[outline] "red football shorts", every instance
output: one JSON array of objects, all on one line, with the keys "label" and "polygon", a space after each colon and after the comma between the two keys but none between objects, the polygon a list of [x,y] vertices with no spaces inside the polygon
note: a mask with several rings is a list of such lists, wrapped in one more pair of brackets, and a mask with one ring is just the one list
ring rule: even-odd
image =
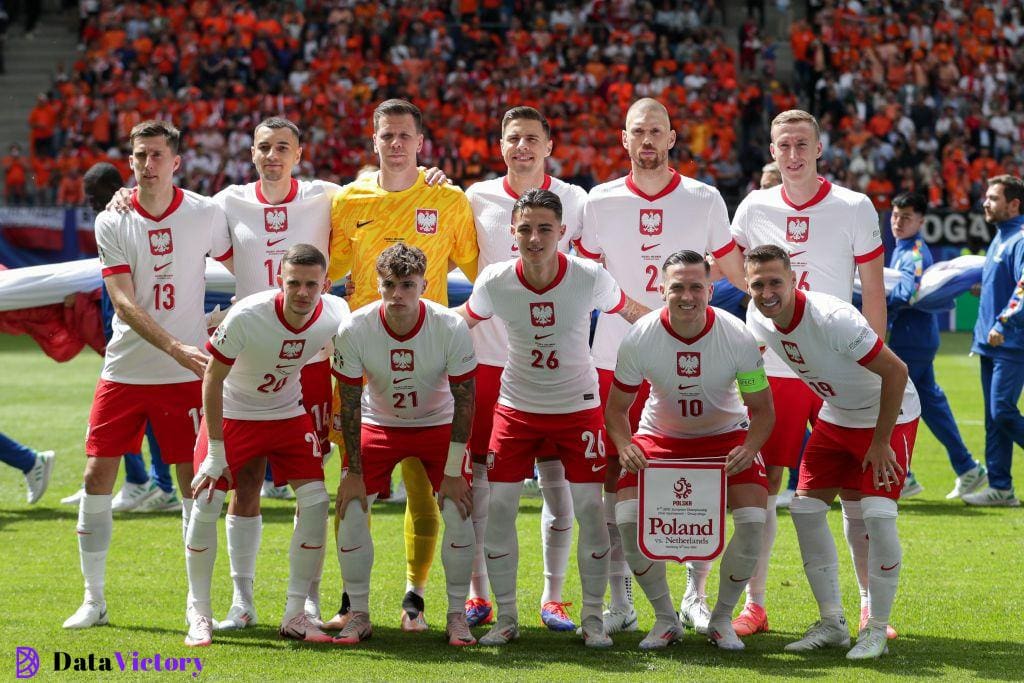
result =
[{"label": "red football shorts", "polygon": [[171,384],[149,385],[132,385],[100,379],[96,388],[88,422],[85,450],[88,457],[120,457],[127,453],[139,453],[147,421],[151,423],[164,462],[170,465],[191,462],[202,409],[202,380]]},{"label": "red football shorts", "polygon": [[572,413],[551,415],[526,412],[498,404],[495,409],[493,426],[487,459],[488,481],[512,483],[532,477],[534,460],[539,453],[553,453],[563,464],[567,480],[572,483],[604,483],[607,464],[605,448],[603,411],[599,407]]},{"label": "red football shorts", "polygon": [[770,436],[760,450],[766,466],[774,466],[795,468],[799,462],[808,424],[814,425],[823,402],[807,385],[797,378],[768,376],[775,413],[775,424]]},{"label": "red football shorts", "polygon": [[856,428],[844,427],[818,420],[806,445],[799,473],[798,491],[836,488],[858,490],[864,495],[884,497],[895,500],[899,498],[912,457],[918,423],[916,419],[908,423],[895,425],[890,442],[898,463],[904,472],[887,492],[884,487],[876,489],[872,467],[862,468],[863,459],[874,434],[874,428]]},{"label": "red football shorts", "polygon": [[[728,433],[705,437],[685,439],[645,434],[635,435],[631,441],[640,448],[648,460],[675,460],[684,461],[692,459],[702,463],[717,456],[724,460],[730,451],[744,442],[747,432],[743,431],[734,431]],[[768,489],[768,482],[765,467],[761,457],[757,455],[751,465],[740,473],[728,476],[726,485],[749,484],[756,484]],[[616,491],[638,486],[638,474],[630,473],[624,467],[618,480]]]},{"label": "red football shorts", "polygon": [[300,374],[303,405],[313,421],[315,430],[320,442],[322,453],[326,453],[330,446],[328,439],[331,421],[332,390],[331,381],[331,363],[329,359],[325,359],[319,362],[305,365],[302,369]]},{"label": "red football shorts", "polygon": [[500,379],[504,368],[490,365],[478,364],[475,378],[476,382],[475,391],[475,408],[469,448],[471,453],[481,456],[487,453],[493,424],[494,411],[500,391]]},{"label": "red football shorts", "polygon": [[[644,379],[629,410],[629,421],[632,433],[635,433],[638,428],[642,411],[650,393],[650,384]],[[606,406],[608,394],[613,383],[614,371],[598,368],[599,393],[602,409]],[[608,456],[617,456],[617,451],[612,441],[608,440],[606,446]]]},{"label": "red football shorts", "polygon": [[[390,480],[390,476],[396,465],[406,458],[416,458],[420,460],[435,493],[439,490],[444,473],[451,436],[451,424],[426,427],[386,427],[375,425],[363,424],[361,428],[361,447],[363,463],[363,477],[366,491],[371,494],[385,489]],[[467,482],[472,483],[471,470],[467,477],[467,460],[464,455],[462,473]]]},{"label": "red football shorts", "polygon": [[[261,421],[223,418],[223,431],[226,457],[229,470],[234,474],[244,467],[250,460],[266,457],[270,462],[275,486],[281,486],[292,480],[323,480],[323,464],[319,441],[310,417],[308,413],[292,418]],[[198,470],[207,453],[208,437],[204,418],[194,452],[194,469]],[[217,483],[217,489],[225,490],[229,489],[226,479],[222,477]]]}]

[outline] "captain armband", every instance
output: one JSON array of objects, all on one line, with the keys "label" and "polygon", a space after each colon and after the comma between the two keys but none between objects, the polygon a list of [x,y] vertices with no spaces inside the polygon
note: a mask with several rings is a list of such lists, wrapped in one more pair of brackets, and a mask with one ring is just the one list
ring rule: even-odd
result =
[{"label": "captain armband", "polygon": [[755,370],[737,373],[736,379],[739,390],[743,393],[755,393],[769,388],[769,385],[764,367],[760,367]]}]

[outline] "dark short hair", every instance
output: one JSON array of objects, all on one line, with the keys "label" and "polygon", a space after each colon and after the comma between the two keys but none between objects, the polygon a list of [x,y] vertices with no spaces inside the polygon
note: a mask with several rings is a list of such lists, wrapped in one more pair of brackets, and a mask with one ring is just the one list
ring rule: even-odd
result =
[{"label": "dark short hair", "polygon": [[561,222],[563,213],[562,204],[558,196],[551,191],[537,188],[529,190],[523,193],[516,201],[513,206],[512,213],[513,220],[524,210],[528,208],[541,208],[548,209],[554,212],[558,221]]},{"label": "dark short hair", "polygon": [[1024,213],[1024,182],[1021,178],[1007,174],[992,177],[987,180],[987,185],[990,187],[998,184],[1003,186],[1003,194],[1007,202],[1011,201],[1015,199],[1019,200],[1020,213]]},{"label": "dark short hair", "polygon": [[773,261],[781,261],[786,270],[791,270],[791,266],[789,254],[783,249],[774,244],[765,244],[746,251],[744,255],[744,260],[745,264],[756,263],[767,263]]},{"label": "dark short hair", "polygon": [[163,137],[174,154],[178,153],[180,145],[181,133],[174,125],[166,121],[158,120],[148,120],[140,123],[133,127],[129,135],[130,142],[133,146],[136,139],[142,137]]},{"label": "dark short hair", "polygon": [[427,266],[427,257],[421,249],[400,242],[390,246],[379,255],[375,265],[376,271],[379,276],[383,277],[389,274],[399,277],[406,277],[412,275],[425,275]]},{"label": "dark short hair", "polygon": [[316,247],[312,245],[303,243],[299,243],[294,245],[288,249],[281,261],[281,267],[283,268],[285,264],[289,264],[303,266],[317,266],[326,271],[327,267],[326,259],[323,253]]},{"label": "dark short hair", "polygon": [[710,265],[704,256],[692,250],[681,250],[673,253],[668,256],[663,263],[662,268],[662,274],[666,273],[669,267],[680,265],[692,265],[703,264],[706,276],[710,274]]},{"label": "dark short hair", "polygon": [[546,136],[550,138],[551,134],[550,124],[540,111],[530,106],[521,105],[510,108],[503,116],[501,123],[502,136],[508,124],[516,120],[532,120],[540,123]]},{"label": "dark short hair", "polygon": [[82,180],[85,195],[91,207],[98,212],[104,209],[116,191],[122,187],[124,183],[122,176],[115,166],[107,162],[99,162],[90,167],[83,176]]},{"label": "dark short hair", "polygon": [[301,141],[301,132],[298,126],[291,121],[283,117],[274,116],[267,118],[262,121],[255,127],[254,132],[262,127],[275,130],[280,129],[287,129],[291,131],[297,140]]},{"label": "dark short hair", "polygon": [[375,109],[373,115],[373,123],[375,132],[378,129],[380,120],[383,116],[399,116],[408,115],[413,117],[415,124],[418,133],[423,133],[422,116],[421,110],[417,106],[406,100],[396,98],[387,100],[379,104]]},{"label": "dark short hair", "polygon": [[893,207],[902,209],[907,208],[923,216],[927,211],[927,201],[924,196],[919,193],[913,192],[907,192],[899,195],[893,199],[892,203]]}]

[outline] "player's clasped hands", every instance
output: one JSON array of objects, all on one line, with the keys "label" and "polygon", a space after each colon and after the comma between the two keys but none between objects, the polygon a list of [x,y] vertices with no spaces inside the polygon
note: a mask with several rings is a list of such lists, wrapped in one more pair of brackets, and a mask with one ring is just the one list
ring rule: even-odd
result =
[{"label": "player's clasped hands", "polygon": [[439,509],[443,510],[446,498],[450,500],[456,505],[463,520],[468,519],[472,513],[473,506],[472,502],[473,498],[472,490],[463,476],[444,476],[438,491],[438,503]]},{"label": "player's clasped hands", "polygon": [[887,442],[878,444],[872,443],[865,454],[862,466],[863,471],[870,465],[872,469],[874,486],[877,490],[883,488],[890,492],[892,484],[897,484],[900,476],[904,474],[904,470],[897,461],[893,450]]},{"label": "player's clasped hands", "polygon": [[364,513],[368,511],[367,497],[365,483],[361,474],[353,474],[350,470],[342,479],[337,490],[336,501],[336,513],[339,519],[344,519],[345,513],[351,500],[358,500]]},{"label": "player's clasped hands", "polygon": [[629,445],[619,451],[619,458],[620,464],[632,473],[636,473],[647,466],[647,460],[642,450],[631,442]]}]

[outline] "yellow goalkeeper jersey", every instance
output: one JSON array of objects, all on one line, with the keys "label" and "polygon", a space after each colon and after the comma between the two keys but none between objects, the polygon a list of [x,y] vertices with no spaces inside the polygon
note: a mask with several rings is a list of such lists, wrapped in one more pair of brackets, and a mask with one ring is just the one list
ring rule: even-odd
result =
[{"label": "yellow goalkeeper jersey", "polygon": [[461,189],[449,184],[430,186],[425,183],[424,172],[420,171],[417,181],[407,190],[391,192],[381,188],[376,174],[367,174],[344,187],[333,199],[331,218],[332,228],[328,274],[332,281],[338,281],[351,271],[354,291],[350,298],[350,308],[354,310],[379,299],[375,264],[380,253],[393,243],[401,242],[420,248],[427,257],[427,286],[424,297],[447,306],[447,276],[450,260],[460,267],[470,280],[476,279],[476,260],[479,252],[471,206]]}]

